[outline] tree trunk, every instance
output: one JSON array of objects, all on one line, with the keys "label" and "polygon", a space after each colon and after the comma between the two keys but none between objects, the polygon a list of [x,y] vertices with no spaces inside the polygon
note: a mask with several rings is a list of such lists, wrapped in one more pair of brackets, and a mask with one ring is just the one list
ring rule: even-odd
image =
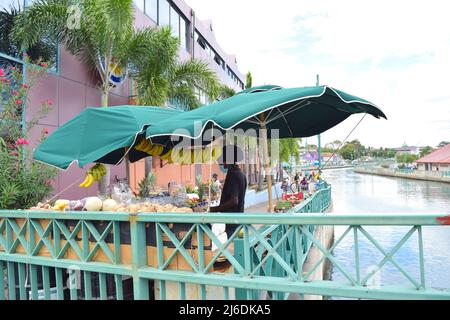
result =
[{"label": "tree trunk", "polygon": [[257,171],[256,169],[255,174],[257,178],[258,186],[258,191],[262,191],[263,176],[262,171],[262,166],[261,157],[259,156],[260,152],[259,147],[258,145],[256,151],[258,155]]},{"label": "tree trunk", "polygon": [[[106,170],[106,174],[100,179],[98,183],[99,189],[99,194],[103,196],[104,196],[108,195],[110,190],[109,189],[111,178],[110,166],[106,165],[105,164]],[[107,107],[108,105],[108,91],[102,88],[101,105],[103,107]]]}]

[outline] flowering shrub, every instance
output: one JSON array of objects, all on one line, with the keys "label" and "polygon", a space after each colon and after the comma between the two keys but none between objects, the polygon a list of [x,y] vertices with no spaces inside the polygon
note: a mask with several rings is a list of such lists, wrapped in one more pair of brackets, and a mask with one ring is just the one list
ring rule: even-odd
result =
[{"label": "flowering shrub", "polygon": [[[54,101],[48,100],[42,102],[37,113],[30,121],[23,123],[22,117],[29,91],[34,83],[45,74],[48,66],[44,63],[31,65],[27,59],[25,63],[27,70],[27,83],[23,84],[22,71],[13,67],[6,69],[0,68],[0,183],[0,209],[21,209],[28,208],[43,200],[52,191],[51,182],[57,175],[57,170],[44,164],[32,160],[32,146],[27,136],[30,129],[34,127],[42,117],[47,114]],[[48,129],[42,129],[40,142],[48,135]]]}]

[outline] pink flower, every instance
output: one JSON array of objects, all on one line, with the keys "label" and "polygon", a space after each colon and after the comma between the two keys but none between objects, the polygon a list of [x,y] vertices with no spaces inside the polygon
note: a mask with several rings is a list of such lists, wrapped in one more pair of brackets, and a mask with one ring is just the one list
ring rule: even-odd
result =
[{"label": "pink flower", "polygon": [[45,102],[50,106],[54,105],[53,104],[53,100],[49,99]]},{"label": "pink flower", "polygon": [[28,89],[29,87],[29,85],[25,84],[23,84],[23,88]]},{"label": "pink flower", "polygon": [[19,99],[14,102],[18,105],[23,104],[23,100],[22,100]]},{"label": "pink flower", "polygon": [[29,143],[26,139],[25,141],[25,138],[20,138],[16,141],[16,145],[29,145]]},{"label": "pink flower", "polygon": [[5,75],[4,70],[5,69],[0,68],[0,77],[3,77]]},{"label": "pink flower", "polygon": [[19,92],[15,90],[13,90],[12,93],[13,95],[18,96],[19,94]]},{"label": "pink flower", "polygon": [[40,66],[44,68],[48,67],[47,66],[47,64],[45,63],[41,63]]},{"label": "pink flower", "polygon": [[43,133],[46,135],[50,134],[49,133],[49,129],[48,128],[44,128]]}]

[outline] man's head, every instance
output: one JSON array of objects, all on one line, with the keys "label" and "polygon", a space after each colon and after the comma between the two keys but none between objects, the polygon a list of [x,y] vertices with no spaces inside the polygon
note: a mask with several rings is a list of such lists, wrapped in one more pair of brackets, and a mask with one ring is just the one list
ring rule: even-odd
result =
[{"label": "man's head", "polygon": [[218,178],[218,177],[217,173],[213,173],[212,176],[212,178],[215,182]]},{"label": "man's head", "polygon": [[234,165],[243,160],[243,153],[241,149],[238,146],[234,145],[225,145],[222,149],[222,154],[218,159],[218,163],[219,165],[223,165],[224,168],[229,168],[229,167]]}]

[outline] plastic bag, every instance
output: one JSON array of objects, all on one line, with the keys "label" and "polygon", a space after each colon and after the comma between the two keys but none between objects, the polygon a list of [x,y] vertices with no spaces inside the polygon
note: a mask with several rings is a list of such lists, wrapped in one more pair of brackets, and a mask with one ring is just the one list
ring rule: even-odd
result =
[{"label": "plastic bag", "polygon": [[121,204],[130,204],[132,201],[133,197],[133,193],[131,189],[128,184],[122,181],[118,181],[112,185],[111,196],[112,199]]}]

